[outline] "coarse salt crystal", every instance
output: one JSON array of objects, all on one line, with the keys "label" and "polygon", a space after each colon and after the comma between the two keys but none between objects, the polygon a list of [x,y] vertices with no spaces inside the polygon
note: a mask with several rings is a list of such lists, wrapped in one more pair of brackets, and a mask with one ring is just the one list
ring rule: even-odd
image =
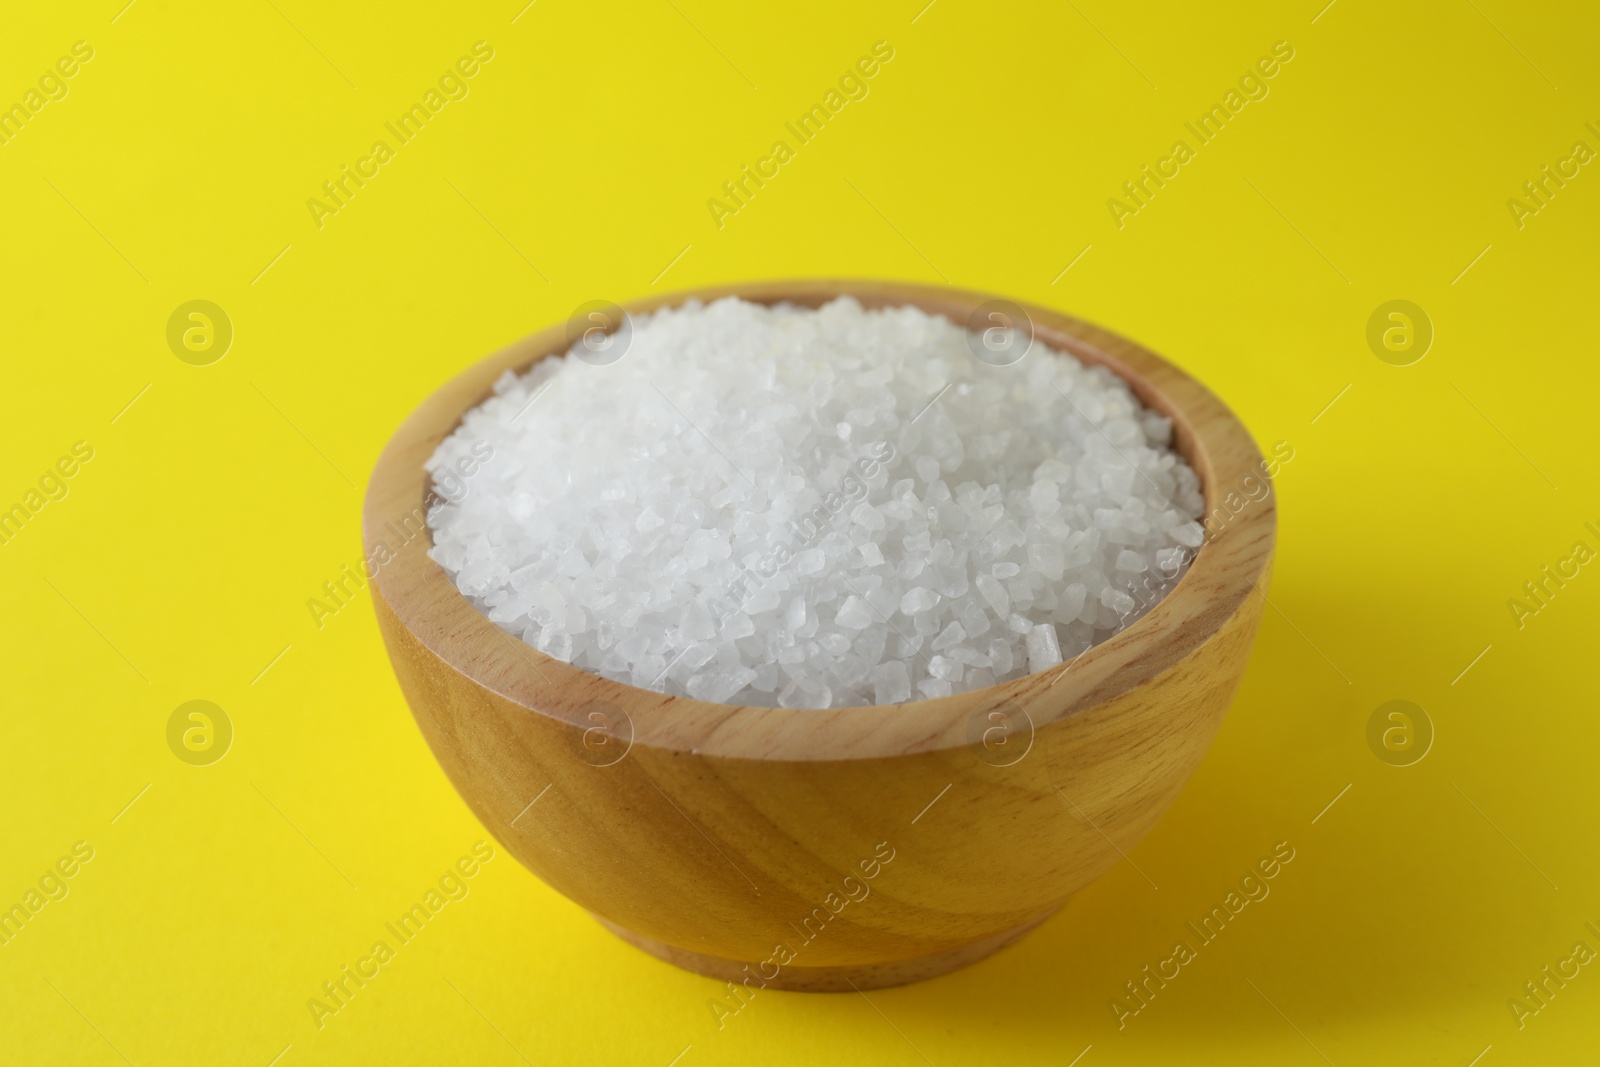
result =
[{"label": "coarse salt crystal", "polygon": [[1054,625],[1046,622],[1034,626],[1028,633],[1026,640],[1029,672],[1038,672],[1059,664],[1062,660],[1057,634]]}]

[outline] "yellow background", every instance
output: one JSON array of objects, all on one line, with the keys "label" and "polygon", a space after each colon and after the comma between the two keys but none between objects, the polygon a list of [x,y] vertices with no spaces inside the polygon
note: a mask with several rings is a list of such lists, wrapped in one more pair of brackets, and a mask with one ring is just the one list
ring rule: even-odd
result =
[{"label": "yellow background", "polygon": [[[1,259],[0,503],[10,506],[80,439],[96,455],[0,554],[5,662],[0,903],[10,906],[79,839],[96,855],[0,954],[5,1063],[179,1064],[671,1063],[1029,1064],[1183,1062],[1525,1064],[1592,1061],[1600,1035],[1600,966],[1589,965],[1520,1030],[1505,1003],[1600,924],[1594,651],[1600,579],[1586,568],[1519,631],[1505,602],[1600,523],[1594,444],[1594,304],[1600,173],[1591,163],[1519,230],[1506,201],[1600,123],[1596,14],[1580,4],[1473,2],[1196,5],[902,3],[761,5],[708,2],[342,5],[103,0],[9,8],[0,40],[0,104],[17,99],[78,39],[96,54],[0,153]],[[305,1004],[484,833],[450,788],[403,706],[365,597],[316,629],[305,601],[361,555],[357,516],[366,472],[408,409],[467,363],[592,301],[748,278],[829,274],[941,280],[1065,308],[1149,344],[1211,385],[1267,444],[1284,440],[1278,564],[1255,657],[1214,748],[1165,821],[1118,866],[1018,946],[951,977],[863,997],[765,993],[720,1031],[706,1003],[720,987],[628,948],[502,854],[344,1010],[318,1030]],[[1217,942],[1120,1032],[1107,1004],[1280,839],[1298,856]],[[896,49],[869,89],[719,231],[704,204],[879,39]],[[1296,50],[1269,88],[1120,231],[1105,204],[1280,39]],[[305,204],[479,39],[496,55],[410,145],[319,231]],[[1368,314],[1395,297],[1422,305],[1437,331],[1427,357],[1406,368],[1381,363],[1364,341]],[[171,311],[192,298],[220,304],[236,328],[231,352],[211,367],[180,363],[164,340]],[[197,697],[224,707],[237,732],[226,758],[203,768],[178,761],[164,734],[173,708]],[[1438,736],[1420,764],[1386,766],[1365,742],[1372,709],[1397,697],[1425,708]]]}]

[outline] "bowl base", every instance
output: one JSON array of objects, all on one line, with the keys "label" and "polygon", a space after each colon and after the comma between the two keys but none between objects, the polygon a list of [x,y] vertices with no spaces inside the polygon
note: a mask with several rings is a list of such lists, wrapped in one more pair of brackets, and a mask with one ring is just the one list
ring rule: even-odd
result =
[{"label": "bowl base", "polygon": [[881,963],[826,966],[784,966],[776,977],[762,981],[759,965],[695,952],[640,935],[596,915],[597,922],[626,942],[675,966],[712,978],[743,984],[749,978],[754,986],[801,992],[850,992],[909,984],[949,973],[983,959],[1020,939],[1060,909],[1054,909],[1009,930],[933,955]]}]

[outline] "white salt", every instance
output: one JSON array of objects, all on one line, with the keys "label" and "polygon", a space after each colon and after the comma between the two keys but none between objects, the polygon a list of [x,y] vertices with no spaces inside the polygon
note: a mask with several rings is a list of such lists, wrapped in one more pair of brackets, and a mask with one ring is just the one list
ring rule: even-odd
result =
[{"label": "white salt", "polygon": [[930,647],[936,652],[960,643],[967,636],[961,624],[958,620],[949,624],[933,641]]},{"label": "white salt", "polygon": [[840,626],[853,630],[861,630],[872,622],[873,615],[866,603],[856,596],[852,595],[844,601],[837,612],[836,621]]},{"label": "white salt", "polygon": [[1058,665],[1062,660],[1057,634],[1054,624],[1043,623],[1034,626],[1028,633],[1026,640],[1029,672],[1037,672]]},{"label": "white salt", "polygon": [[491,621],[547,654],[619,681],[712,702],[805,708],[894,703],[945,696],[1056,666],[1136,619],[1173,586],[1205,538],[1198,478],[1170,448],[1171,423],[1142,406],[1117,377],[1036,343],[1022,362],[998,368],[974,359],[963,328],[910,307],[867,311],[847,297],[814,310],[729,299],[641,316],[622,359],[600,367],[572,355],[540,361],[527,375],[505,374],[425,465],[434,475],[457,474],[466,488],[430,509],[434,558]]},{"label": "white salt", "polygon": [[900,703],[910,699],[911,692],[910,672],[904,660],[895,659],[879,663],[873,670],[874,698],[876,704],[889,704]]}]

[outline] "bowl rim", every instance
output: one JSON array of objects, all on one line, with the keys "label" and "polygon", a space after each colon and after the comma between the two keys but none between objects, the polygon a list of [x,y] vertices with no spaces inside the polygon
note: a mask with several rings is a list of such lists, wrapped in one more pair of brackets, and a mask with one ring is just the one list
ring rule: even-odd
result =
[{"label": "bowl rim", "polygon": [[[732,759],[847,760],[927,753],[979,743],[997,712],[1016,730],[1015,712],[1026,716],[1029,733],[1121,696],[1172,668],[1221,631],[1267,574],[1275,539],[1275,494],[1267,464],[1240,419],[1198,381],[1154,352],[1089,322],[1029,302],[1011,301],[1030,317],[1034,339],[1118,375],[1144,404],[1173,420],[1173,445],[1198,473],[1206,506],[1206,537],[1179,583],[1139,618],[1067,664],[982,689],[897,704],[810,709],[715,704],[612,681],[543,654],[489,620],[426,553],[433,543],[425,519],[413,530],[433,480],[421,465],[508,368],[521,375],[539,359],[568,351],[567,323],[555,323],[465,368],[424,400],[397,429],[374,466],[363,505],[364,557],[376,608],[442,665],[528,712],[618,741],[624,755],[635,745]],[[844,294],[870,308],[912,305],[964,325],[980,304],[1007,297],[938,285],[869,279],[818,278],[736,283],[651,295],[621,305],[630,315],[733,295],[764,304],[787,302],[814,307]],[[1244,492],[1251,476],[1267,488],[1214,531],[1208,522],[1226,493]],[[401,535],[398,550],[384,539]]]}]

